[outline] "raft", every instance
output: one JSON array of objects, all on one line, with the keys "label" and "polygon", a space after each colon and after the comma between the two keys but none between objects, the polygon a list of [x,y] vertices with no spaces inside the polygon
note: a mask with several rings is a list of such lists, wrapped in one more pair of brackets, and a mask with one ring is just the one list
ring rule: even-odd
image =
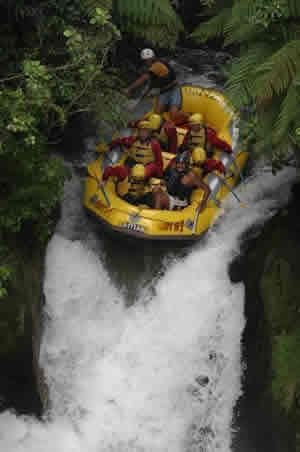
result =
[{"label": "raft", "polygon": [[[105,168],[110,165],[115,166],[123,164],[127,157],[127,153],[121,147],[115,148],[112,151],[100,154],[98,158],[88,166],[88,174],[85,180],[83,203],[88,212],[94,215],[105,226],[111,231],[141,239],[162,240],[197,240],[209,229],[220,211],[222,201],[229,195],[230,189],[237,185],[248,158],[248,153],[239,151],[238,142],[238,116],[222,93],[216,90],[197,86],[181,86],[182,100],[181,111],[185,113],[199,113],[203,115],[205,124],[215,130],[218,137],[230,144],[233,150],[232,154],[216,151],[213,157],[222,161],[226,169],[225,184],[217,173],[210,173],[203,179],[209,186],[211,190],[210,196],[205,209],[199,214],[198,207],[203,195],[202,189],[196,189],[192,192],[189,205],[183,209],[174,211],[152,209],[145,205],[134,205],[127,202],[118,195],[115,181],[110,177],[106,183],[104,192],[100,186],[101,175]],[[174,155],[163,151],[164,169]],[[123,129],[118,136],[127,136],[132,135],[132,130]],[[150,181],[149,191],[158,180]],[[169,115],[165,114],[166,120]]]}]

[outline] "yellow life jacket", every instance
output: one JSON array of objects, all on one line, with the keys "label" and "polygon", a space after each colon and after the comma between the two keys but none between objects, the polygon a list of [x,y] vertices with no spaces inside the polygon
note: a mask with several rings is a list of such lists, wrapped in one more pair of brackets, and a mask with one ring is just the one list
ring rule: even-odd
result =
[{"label": "yellow life jacket", "polygon": [[145,183],[141,181],[138,181],[130,180],[128,193],[132,196],[136,198],[137,198],[145,194]]},{"label": "yellow life jacket", "polygon": [[177,138],[177,145],[178,147],[181,146],[188,131],[188,130],[183,128],[177,127],[176,126]]},{"label": "yellow life jacket", "polygon": [[[176,127],[177,139],[177,146],[180,146],[183,142],[185,136],[187,132],[187,129]],[[161,131],[158,133],[153,134],[157,137],[161,144],[167,144],[168,142],[168,137],[165,131],[164,127],[162,127]]]},{"label": "yellow life jacket", "polygon": [[147,192],[149,191],[148,186],[142,181],[137,181],[127,177],[123,181],[119,181],[117,185],[117,193],[122,199],[125,195],[130,194],[132,197],[137,198],[143,195]]},{"label": "yellow life jacket", "polygon": [[118,195],[122,198],[123,197],[129,192],[130,186],[129,178],[127,176],[123,181],[119,181],[117,184],[117,191]]},{"label": "yellow life jacket", "polygon": [[137,162],[145,165],[154,161],[155,158],[154,155],[152,148],[151,140],[147,140],[146,142],[142,142],[138,138],[133,145],[128,149],[128,152],[129,156]]},{"label": "yellow life jacket", "polygon": [[206,149],[206,130],[203,126],[199,132],[196,132],[192,130],[190,130],[187,144],[191,151],[194,147],[199,147],[199,146],[205,149]]}]

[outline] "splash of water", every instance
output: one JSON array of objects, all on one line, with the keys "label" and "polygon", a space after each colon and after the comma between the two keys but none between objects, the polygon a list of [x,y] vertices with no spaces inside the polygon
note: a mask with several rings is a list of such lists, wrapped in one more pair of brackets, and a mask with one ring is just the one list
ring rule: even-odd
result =
[{"label": "splash of water", "polygon": [[[238,253],[241,234],[254,224],[265,222],[288,199],[290,182],[294,176],[293,172],[284,170],[276,178],[266,175],[255,177],[240,194],[248,203],[248,208],[242,209],[234,199],[227,199],[222,217],[205,238],[183,259],[168,261],[168,267],[156,286],[156,294],[149,298],[141,295],[137,303],[128,308],[121,292],[115,287],[99,257],[82,241],[73,241],[61,235],[64,221],[72,222],[67,208],[57,232],[47,248],[45,289],[48,320],[41,350],[41,363],[45,370],[50,390],[51,407],[43,422],[6,412],[0,415],[0,449],[6,452],[126,452],[175,452],[214,451],[227,452],[231,451],[233,407],[241,393],[241,367],[240,343],[244,322],[243,305],[244,289],[242,284],[231,284],[227,270],[231,259]],[[72,218],[75,224],[81,216],[81,211],[74,209]]]}]

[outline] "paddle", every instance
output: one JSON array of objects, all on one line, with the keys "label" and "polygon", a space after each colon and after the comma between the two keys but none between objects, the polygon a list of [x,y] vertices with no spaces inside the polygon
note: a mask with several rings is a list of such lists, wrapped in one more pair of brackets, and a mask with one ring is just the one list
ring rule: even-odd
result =
[{"label": "paddle", "polygon": [[99,185],[99,187],[103,195],[105,200],[109,207],[111,206],[111,203],[104,187],[104,183],[102,181]]},{"label": "paddle", "polygon": [[200,212],[202,205],[202,201],[199,202],[201,203],[199,203],[197,208],[196,208],[194,220],[193,224],[192,233],[195,234],[196,230],[197,223]]},{"label": "paddle", "polygon": [[133,99],[128,101],[125,105],[127,109],[127,110],[131,111],[135,110],[140,103],[147,97],[152,89],[152,87],[147,87],[146,91],[145,89],[144,91],[138,99]]},{"label": "paddle", "polygon": [[217,176],[221,181],[228,189],[235,198],[240,204],[241,207],[247,207],[247,204],[238,197],[238,196],[230,186],[224,178],[219,175]]}]

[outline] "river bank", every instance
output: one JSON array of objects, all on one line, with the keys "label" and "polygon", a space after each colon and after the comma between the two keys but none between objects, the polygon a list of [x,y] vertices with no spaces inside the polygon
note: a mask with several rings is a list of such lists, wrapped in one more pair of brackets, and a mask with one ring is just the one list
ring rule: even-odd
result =
[{"label": "river bank", "polygon": [[236,437],[238,451],[240,444],[251,444],[255,451],[260,452],[267,450],[292,452],[299,451],[300,423],[299,395],[300,385],[300,342],[299,338],[300,316],[300,286],[298,258],[300,252],[299,235],[300,230],[299,213],[299,185],[293,188],[294,195],[289,205],[278,212],[264,227],[258,237],[244,241],[241,256],[231,264],[230,274],[233,281],[243,281],[245,285],[245,311],[247,322],[243,336],[243,355],[246,368],[244,378],[244,394],[237,405],[236,413],[240,430]]}]

